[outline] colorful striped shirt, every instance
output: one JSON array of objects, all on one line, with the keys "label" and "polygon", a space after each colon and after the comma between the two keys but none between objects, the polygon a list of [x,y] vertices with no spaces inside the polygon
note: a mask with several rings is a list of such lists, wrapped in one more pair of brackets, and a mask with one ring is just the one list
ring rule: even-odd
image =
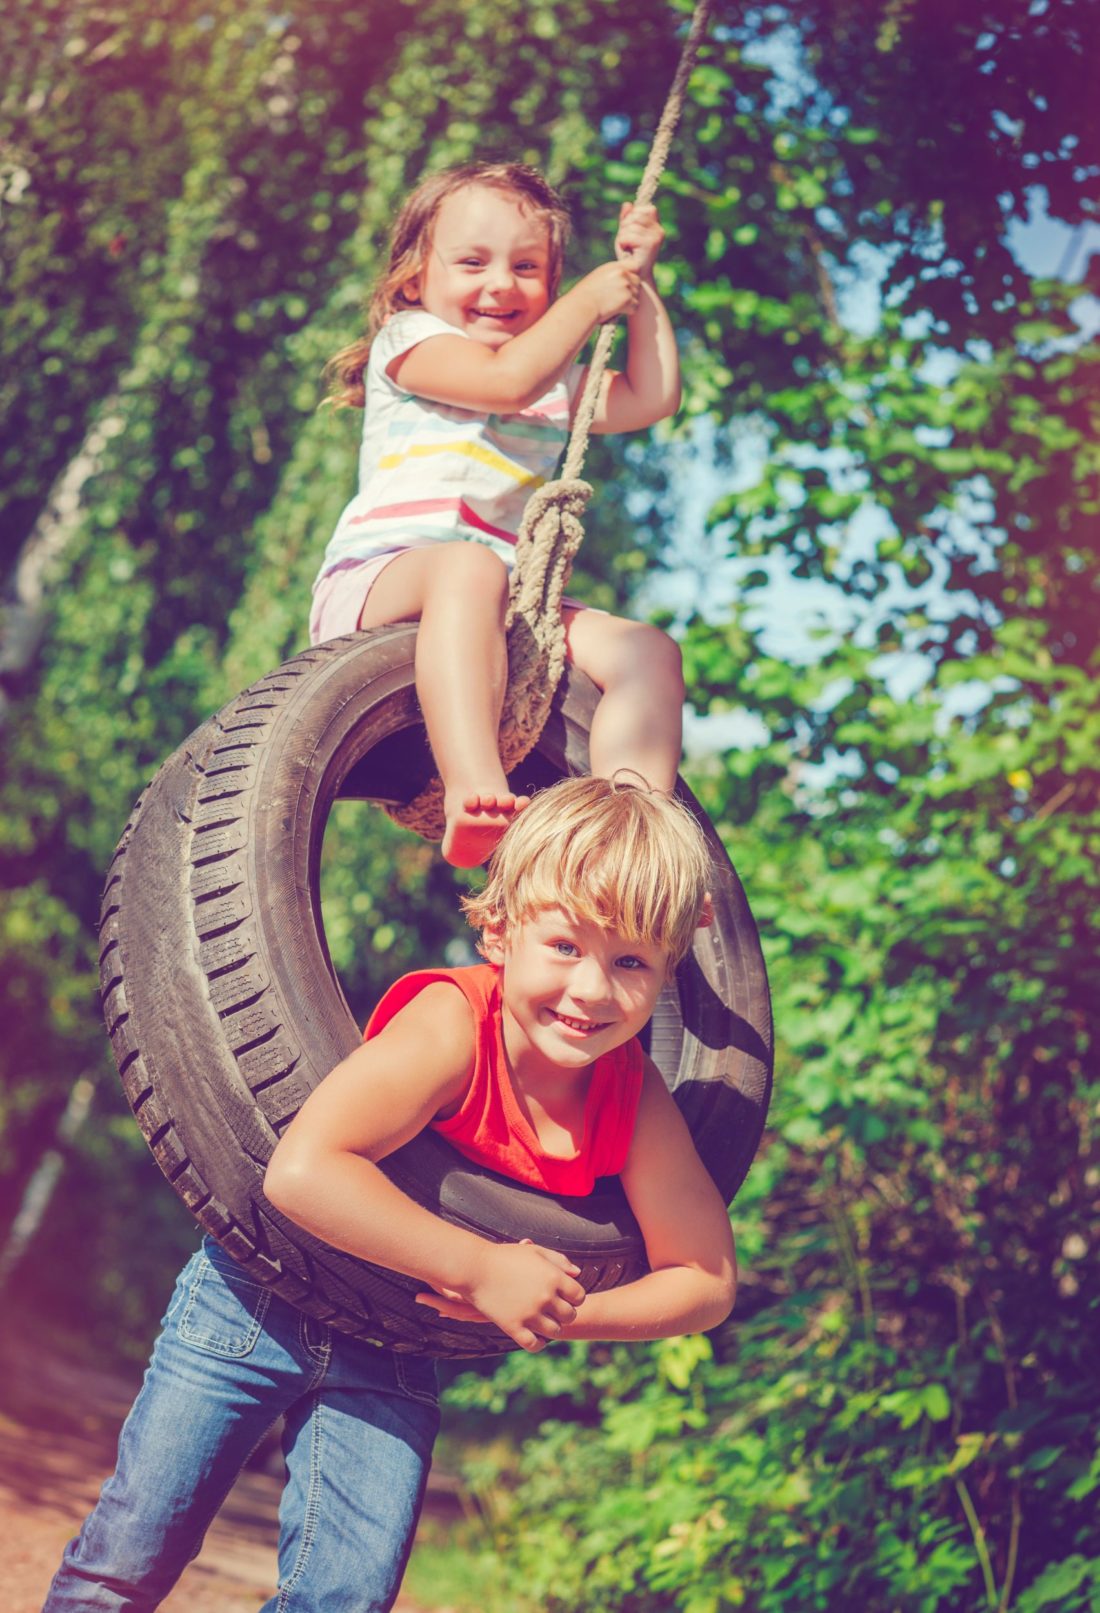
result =
[{"label": "colorful striped shirt", "polygon": [[422,399],[403,390],[386,373],[393,361],[423,340],[436,335],[465,336],[464,332],[427,312],[416,310],[394,314],[373,341],[365,374],[366,401],[357,493],[345,508],[327,548],[318,579],[389,550],[458,539],[481,542],[510,563],[524,508],[531,493],[551,475],[568,439],[571,410],[585,370],[578,364],[539,401],[513,415],[488,414]]}]

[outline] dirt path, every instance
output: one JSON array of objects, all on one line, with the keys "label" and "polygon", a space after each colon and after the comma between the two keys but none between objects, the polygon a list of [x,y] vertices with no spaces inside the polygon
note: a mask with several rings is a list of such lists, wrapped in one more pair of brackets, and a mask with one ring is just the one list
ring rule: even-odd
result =
[{"label": "dirt path", "polygon": [[[62,1551],[96,1498],[100,1484],[112,1468],[118,1428],[141,1378],[130,1381],[51,1360],[28,1362],[7,1349],[0,1351],[0,1537],[5,1540],[4,1613],[38,1613]],[[269,1471],[245,1471],[210,1530],[201,1553],[163,1604],[164,1613],[254,1613],[273,1590],[280,1478]],[[427,1613],[411,1601],[400,1599],[394,1613]]]}]

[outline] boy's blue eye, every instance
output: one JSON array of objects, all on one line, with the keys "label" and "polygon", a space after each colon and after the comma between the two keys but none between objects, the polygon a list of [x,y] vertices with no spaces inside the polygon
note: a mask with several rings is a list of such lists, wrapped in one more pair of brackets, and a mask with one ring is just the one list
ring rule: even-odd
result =
[{"label": "boy's blue eye", "polygon": [[575,943],[563,940],[557,940],[551,943],[555,951],[564,956],[575,956],[578,950]]},{"label": "boy's blue eye", "polygon": [[631,971],[644,970],[647,966],[645,960],[633,955],[629,955],[618,960],[619,966]]}]

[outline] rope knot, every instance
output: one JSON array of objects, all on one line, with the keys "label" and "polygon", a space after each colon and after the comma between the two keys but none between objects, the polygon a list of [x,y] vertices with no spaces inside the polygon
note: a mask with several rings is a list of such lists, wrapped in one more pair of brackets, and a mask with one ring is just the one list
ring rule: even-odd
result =
[{"label": "rope knot", "polygon": [[571,572],[573,559],[584,537],[582,517],[593,492],[592,485],[575,477],[546,482],[528,501],[516,542],[516,560],[511,582],[507,627],[511,628],[518,615],[532,619],[551,610],[556,616],[560,610],[560,589],[556,601],[550,597],[557,582],[563,589]]},{"label": "rope knot", "polygon": [[532,495],[528,507],[536,516],[546,507],[552,504],[580,519],[593,494],[593,486],[581,478],[564,476],[559,479],[548,481]]}]

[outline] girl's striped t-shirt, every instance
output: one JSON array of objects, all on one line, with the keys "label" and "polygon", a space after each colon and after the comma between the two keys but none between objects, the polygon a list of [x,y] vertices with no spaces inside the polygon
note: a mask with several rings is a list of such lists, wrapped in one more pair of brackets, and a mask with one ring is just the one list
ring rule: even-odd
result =
[{"label": "girl's striped t-shirt", "polygon": [[442,334],[465,337],[466,333],[427,312],[415,310],[393,315],[372,343],[365,376],[366,402],[357,492],[344,510],[326,550],[318,579],[389,550],[458,539],[481,542],[510,562],[525,505],[532,492],[550,477],[567,442],[572,408],[585,371],[577,364],[542,398],[517,414],[486,414],[422,399],[403,390],[386,374],[394,360],[428,337]]}]

